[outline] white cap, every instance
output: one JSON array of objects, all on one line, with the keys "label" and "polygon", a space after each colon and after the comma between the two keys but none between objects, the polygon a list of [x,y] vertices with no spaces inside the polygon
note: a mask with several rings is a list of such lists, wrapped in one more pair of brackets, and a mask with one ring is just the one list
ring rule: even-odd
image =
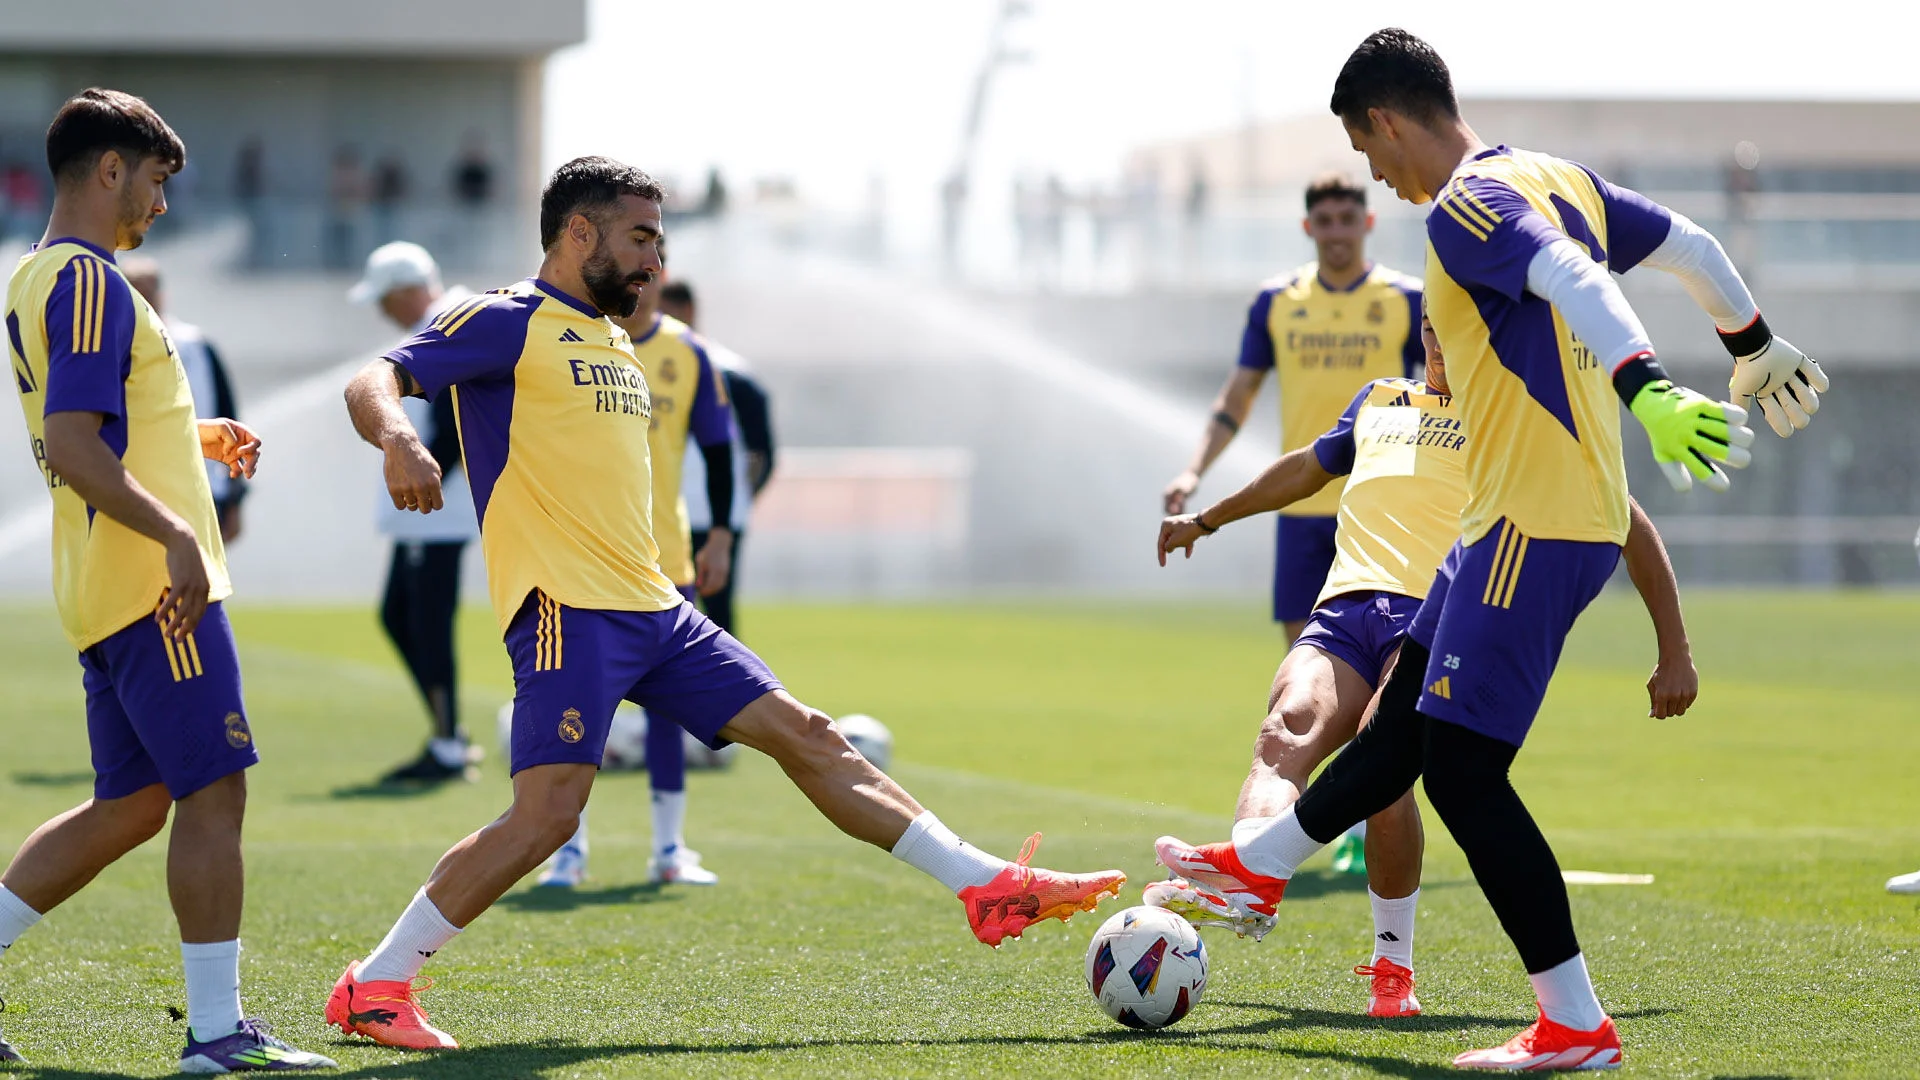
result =
[{"label": "white cap", "polygon": [[440,276],[436,262],[426,249],[412,242],[396,241],[380,246],[369,254],[362,278],[347,292],[347,300],[356,303],[375,303],[396,289],[414,286],[431,286],[439,284]]}]

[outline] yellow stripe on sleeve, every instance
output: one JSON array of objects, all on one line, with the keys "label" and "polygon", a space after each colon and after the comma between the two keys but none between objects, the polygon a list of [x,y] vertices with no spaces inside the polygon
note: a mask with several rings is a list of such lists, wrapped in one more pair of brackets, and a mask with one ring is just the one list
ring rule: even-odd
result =
[{"label": "yellow stripe on sleeve", "polygon": [[1459,192],[1488,219],[1495,225],[1502,221],[1504,217],[1494,210],[1463,181],[1459,185]]},{"label": "yellow stripe on sleeve", "polygon": [[442,330],[443,335],[451,337],[468,321],[491,304],[496,297],[489,294],[476,298],[476,302],[469,305],[455,318],[450,321]]},{"label": "yellow stripe on sleeve", "polygon": [[1480,240],[1485,241],[1490,235],[1455,206],[1455,202],[1449,197],[1443,197],[1439,203],[1440,207],[1470,233]]},{"label": "yellow stripe on sleeve", "polygon": [[437,315],[431,322],[430,327],[443,333],[448,333],[448,327],[466,311],[483,301],[483,297],[475,296],[463,300]]},{"label": "yellow stripe on sleeve", "polygon": [[93,299],[89,339],[91,352],[99,352],[103,346],[103,329],[107,290],[106,285],[106,268],[104,263],[90,259],[94,278]]}]

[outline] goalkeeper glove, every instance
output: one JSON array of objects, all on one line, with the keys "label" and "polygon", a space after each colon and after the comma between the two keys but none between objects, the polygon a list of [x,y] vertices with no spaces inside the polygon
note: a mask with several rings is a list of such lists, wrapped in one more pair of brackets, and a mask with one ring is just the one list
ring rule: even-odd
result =
[{"label": "goalkeeper glove", "polygon": [[1720,464],[1739,469],[1751,463],[1752,430],[1746,426],[1747,411],[1730,403],[1717,402],[1697,392],[1662,379],[1643,385],[1628,407],[1647,430],[1656,462],[1676,491],[1690,491],[1695,478],[1714,491],[1726,491],[1731,484]]},{"label": "goalkeeper glove", "polygon": [[1723,344],[1736,360],[1729,387],[1733,402],[1744,406],[1757,403],[1773,430],[1782,438],[1791,436],[1795,430],[1805,428],[1819,408],[1819,394],[1829,389],[1829,381],[1818,363],[1785,340],[1773,335],[1763,317],[1758,316],[1745,330],[1719,334]]}]

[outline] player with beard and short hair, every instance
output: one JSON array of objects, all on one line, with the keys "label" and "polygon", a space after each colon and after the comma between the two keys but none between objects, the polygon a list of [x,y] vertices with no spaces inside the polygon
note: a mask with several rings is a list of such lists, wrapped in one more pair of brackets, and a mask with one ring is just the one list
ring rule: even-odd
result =
[{"label": "player with beard and short hair", "polygon": [[424,331],[363,369],[347,386],[347,408],[360,435],[383,450],[390,494],[396,506],[430,513],[441,505],[440,471],[405,417],[402,395],[453,393],[488,566],[489,585],[515,671],[511,764],[515,796],[506,813],[449,849],[380,946],[345,969],[325,1006],[328,1022],[386,1045],[427,1049],[458,1045],[420,1010],[411,983],[426,961],[574,834],[592,787],[615,706],[623,698],[647,708],[650,718],[679,725],[713,747],[733,741],[768,754],[833,824],[936,878],[962,901],[975,937],[994,946],[1038,921],[1090,910],[1126,880],[1118,870],[1073,876],[1028,867],[1038,834],[1011,864],[966,844],[849,744],[826,715],[793,699],[759,658],[693,608],[658,564],[648,432],[653,402],[629,337],[607,318],[630,316],[660,268],[662,188],[643,172],[604,157],[587,157],[560,166],[543,192],[540,219],[544,259],[537,276],[449,309]]},{"label": "player with beard and short hair", "polygon": [[[282,1043],[241,1011],[239,961],[244,882],[241,842],[247,795],[245,771],[259,760],[243,698],[237,651],[222,603],[231,593],[217,516],[203,459],[221,462],[231,478],[252,477],[261,449],[255,433],[231,418],[197,420],[187,378],[162,319],[116,265],[116,252],[136,248],[167,205],[164,185],[185,163],[185,145],[145,100],[95,87],[65,102],[47,131],[46,147],[57,190],[45,236],[17,265],[9,283],[5,315],[9,355],[29,433],[53,506],[53,583],[61,623],[81,662],[95,781],[92,799],[44,824],[25,841],[0,879],[0,956],[46,913],[174,819],[167,856],[168,891],[181,936],[190,1029],[179,1069],[193,1074],[331,1068],[335,1062]],[[0,1062],[21,1060],[0,1038]]]}]

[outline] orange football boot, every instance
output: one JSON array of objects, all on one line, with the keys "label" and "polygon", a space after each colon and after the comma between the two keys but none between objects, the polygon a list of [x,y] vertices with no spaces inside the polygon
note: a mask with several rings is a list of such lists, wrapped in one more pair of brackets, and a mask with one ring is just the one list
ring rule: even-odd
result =
[{"label": "orange football boot", "polygon": [[1414,994],[1414,978],[1412,970],[1385,958],[1380,958],[1369,966],[1358,966],[1353,969],[1356,975],[1371,977],[1372,981],[1368,1015],[1377,1018],[1389,1018],[1419,1016],[1422,1008]]},{"label": "orange football boot", "polygon": [[1104,897],[1117,895],[1127,876],[1116,869],[1087,874],[1068,874],[1028,866],[1042,836],[1036,832],[1026,841],[1017,860],[1006,867],[989,884],[961,889],[957,897],[965,904],[970,926],[977,940],[996,948],[1007,938],[1018,938],[1029,925],[1047,919],[1067,920],[1076,913],[1094,910]]},{"label": "orange football boot", "polygon": [[1161,864],[1188,881],[1207,886],[1238,906],[1256,915],[1274,917],[1289,880],[1254,874],[1242,864],[1231,841],[1195,846],[1170,836],[1161,836],[1155,845],[1157,859]]},{"label": "orange football boot", "polygon": [[1612,1018],[1607,1018],[1593,1031],[1578,1031],[1552,1021],[1542,1012],[1537,1021],[1500,1047],[1471,1051],[1458,1055],[1453,1061],[1454,1067],[1496,1071],[1581,1071],[1618,1069],[1622,1059],[1622,1049]]},{"label": "orange football boot", "polygon": [[325,1021],[348,1034],[360,1034],[384,1046],[421,1050],[459,1048],[453,1037],[431,1025],[425,1012],[418,1004],[416,995],[433,984],[429,979],[360,982],[355,975],[356,963],[350,963],[334,987],[326,1006]]}]

